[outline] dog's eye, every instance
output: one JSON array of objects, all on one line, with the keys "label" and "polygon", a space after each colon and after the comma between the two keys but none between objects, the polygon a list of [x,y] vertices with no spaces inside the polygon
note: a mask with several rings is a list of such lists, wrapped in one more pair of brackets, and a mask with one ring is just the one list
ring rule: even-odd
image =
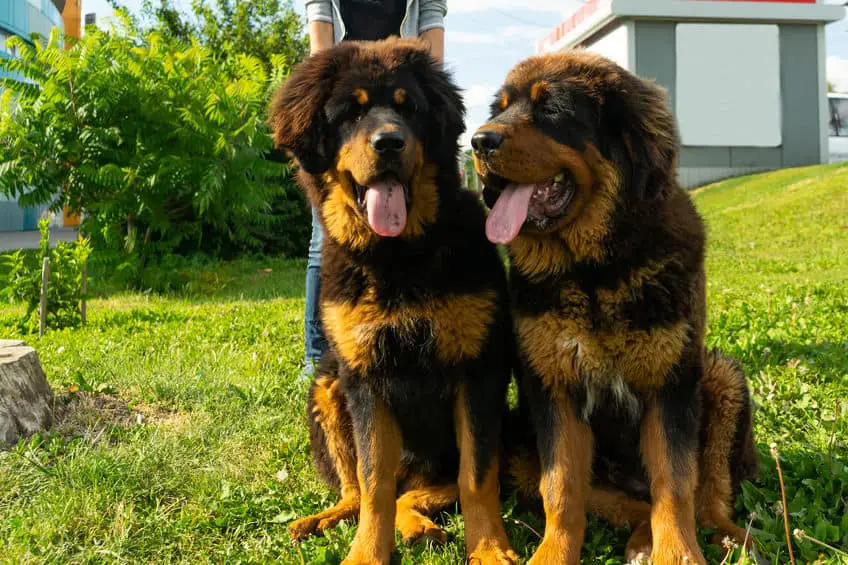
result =
[{"label": "dog's eye", "polygon": [[554,121],[560,120],[573,119],[576,115],[575,109],[572,102],[569,97],[565,96],[559,97],[553,96],[550,96],[541,104],[537,106],[537,113],[547,119]]},{"label": "dog's eye", "polygon": [[360,122],[367,112],[367,108],[363,107],[355,107],[350,109],[346,117],[350,122],[356,123]]}]

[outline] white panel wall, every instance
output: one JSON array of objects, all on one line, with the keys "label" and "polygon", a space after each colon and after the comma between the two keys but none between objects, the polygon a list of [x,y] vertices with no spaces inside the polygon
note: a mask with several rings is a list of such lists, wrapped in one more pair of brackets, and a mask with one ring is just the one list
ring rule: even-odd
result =
[{"label": "white panel wall", "polygon": [[779,31],[777,25],[709,24],[678,24],[676,32],[676,110],[683,144],[693,146],[726,146],[775,147],[781,145],[781,105]]},{"label": "white panel wall", "polygon": [[586,50],[597,53],[612,60],[625,69],[630,70],[633,62],[630,59],[629,41],[630,37],[629,28],[625,25],[621,25],[616,28],[586,48]]}]

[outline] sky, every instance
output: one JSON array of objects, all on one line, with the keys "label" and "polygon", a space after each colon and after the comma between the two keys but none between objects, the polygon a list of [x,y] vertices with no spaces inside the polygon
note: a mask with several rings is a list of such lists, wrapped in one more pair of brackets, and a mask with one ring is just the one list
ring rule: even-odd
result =
[{"label": "sky", "polygon": [[[448,14],[446,18],[445,51],[446,66],[464,92],[464,98],[468,112],[467,129],[462,141],[466,147],[473,131],[486,120],[489,104],[498,86],[513,65],[535,52],[535,40],[546,34],[573,12],[583,0],[448,0]],[[840,90],[848,92],[848,18],[826,26],[828,79]],[[82,0],[83,13],[98,13],[98,21],[112,12],[107,0]],[[132,10],[137,10],[142,0],[122,0]],[[295,9],[305,15],[304,0],[293,0]],[[190,7],[190,0],[175,0],[175,4]],[[828,0],[829,3],[841,3],[845,0]]]}]

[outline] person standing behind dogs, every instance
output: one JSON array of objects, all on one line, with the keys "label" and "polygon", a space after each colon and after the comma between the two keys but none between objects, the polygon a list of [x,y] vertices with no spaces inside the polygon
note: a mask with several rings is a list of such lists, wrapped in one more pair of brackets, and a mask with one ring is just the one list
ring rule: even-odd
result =
[{"label": "person standing behind dogs", "polygon": [[[345,40],[364,40],[373,41],[387,38],[392,35],[409,36],[418,36],[429,44],[432,56],[441,64],[443,60],[444,46],[444,20],[447,10],[447,0],[306,0],[307,21],[309,26],[310,52],[315,53]],[[327,345],[319,314],[321,248],[323,232],[317,211],[312,208],[312,233],[309,248],[306,275],[306,302],[304,318],[305,364],[301,379],[310,379],[314,372],[316,363],[326,349]]]}]

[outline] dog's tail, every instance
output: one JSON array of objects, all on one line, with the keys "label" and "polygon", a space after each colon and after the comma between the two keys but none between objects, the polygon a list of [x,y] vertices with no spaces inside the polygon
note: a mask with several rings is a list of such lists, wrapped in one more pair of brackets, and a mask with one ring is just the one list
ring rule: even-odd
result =
[{"label": "dog's tail", "polygon": [[751,395],[746,376],[739,363],[734,359],[724,355],[718,350],[707,351],[702,384],[706,411],[715,410],[714,416],[707,414],[702,426],[732,425],[732,442],[729,455],[732,487],[734,493],[738,492],[740,483],[745,480],[755,480],[759,475],[759,460],[753,435],[752,404]]}]

